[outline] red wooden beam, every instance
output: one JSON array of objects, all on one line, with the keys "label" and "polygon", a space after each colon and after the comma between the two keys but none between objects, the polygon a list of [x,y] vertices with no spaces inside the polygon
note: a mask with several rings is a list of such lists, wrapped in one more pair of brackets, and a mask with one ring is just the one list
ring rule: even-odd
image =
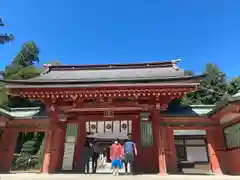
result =
[{"label": "red wooden beam", "polygon": [[120,111],[128,112],[135,111],[144,111],[144,108],[138,107],[113,107],[109,108],[110,107],[106,108],[77,108],[62,110],[66,113],[71,113],[76,112],[74,113],[81,112],[90,112],[103,111],[101,112],[108,111],[115,111],[113,112]]},{"label": "red wooden beam", "polygon": [[21,119],[10,121],[8,123],[9,125],[14,124],[12,125],[25,124],[29,125],[42,124],[48,124],[49,122],[49,118],[47,119]]},{"label": "red wooden beam", "polygon": [[12,127],[10,126],[6,128],[11,129],[13,129],[18,132],[45,132],[49,129],[37,128],[26,128]]},{"label": "red wooden beam", "polygon": [[210,123],[212,122],[211,118],[205,117],[161,117],[163,118],[163,122],[170,122],[168,123],[175,122],[181,122],[186,123],[190,122],[192,123],[196,122],[197,123],[201,122],[206,123]]},{"label": "red wooden beam", "polygon": [[25,89],[23,88],[19,88],[11,89],[11,92],[16,93],[21,93],[28,94],[26,93],[41,94],[41,95],[48,94],[75,94],[88,93],[86,94],[95,93],[99,93],[104,92],[102,93],[132,92],[155,92],[174,92],[181,92],[179,91],[185,92],[192,91],[196,89],[196,85],[188,84],[190,85],[183,84],[182,86],[180,83],[177,85],[173,85],[170,83],[164,85],[162,84],[154,84],[147,83],[143,84],[136,84],[138,85],[131,84],[133,85],[125,84],[114,84],[111,86],[108,85],[100,87],[92,88],[83,88],[85,87],[78,88],[80,87],[72,88],[46,88],[42,89],[32,88]]},{"label": "red wooden beam", "polygon": [[172,129],[175,130],[206,130],[210,128],[212,127],[210,125],[210,127],[196,126],[190,126],[192,127],[186,126],[179,126],[181,127],[177,126],[170,126],[172,127],[167,127]]},{"label": "red wooden beam", "polygon": [[118,115],[111,117],[106,117],[98,115],[84,115],[82,116],[78,116],[77,119],[75,119],[67,120],[68,123],[75,123],[81,121],[105,121],[120,120],[133,120],[140,115]]},{"label": "red wooden beam", "polygon": [[82,103],[78,104],[74,107],[71,105],[64,106],[60,105],[59,104],[59,108],[63,110],[64,109],[78,109],[95,108],[109,108],[122,107],[127,108],[125,107],[133,108],[131,107],[141,108],[145,108],[154,107],[154,104],[150,104],[150,102],[147,104],[139,104],[137,101],[133,102],[122,102],[124,103],[118,102],[99,102],[99,101],[95,103],[80,102]]},{"label": "red wooden beam", "polygon": [[124,98],[131,97],[137,98],[142,97],[149,97],[147,98],[156,97],[162,97],[169,96],[170,100],[172,96],[177,98],[185,95],[185,93],[190,92],[194,90],[194,88],[190,87],[166,87],[156,86],[156,85],[152,87],[153,86],[143,85],[137,87],[130,86],[126,87],[121,86],[119,87],[107,87],[96,89],[91,89],[87,88],[87,89],[82,88],[78,89],[78,88],[69,90],[71,89],[68,88],[64,89],[62,88],[58,89],[54,88],[37,90],[39,89],[29,89],[31,90],[22,89],[16,90],[15,93],[21,95],[19,96],[27,97],[35,99],[55,99],[75,100],[78,98],[84,99],[95,98],[111,98],[126,97]]}]

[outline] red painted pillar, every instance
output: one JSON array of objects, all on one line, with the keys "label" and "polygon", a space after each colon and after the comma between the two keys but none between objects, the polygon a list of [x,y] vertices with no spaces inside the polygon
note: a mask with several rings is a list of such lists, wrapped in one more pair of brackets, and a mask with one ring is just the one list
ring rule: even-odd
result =
[{"label": "red painted pillar", "polygon": [[151,112],[152,120],[151,118],[152,122],[152,126],[153,142],[154,142],[153,146],[154,150],[154,154],[151,156],[154,156],[154,161],[151,163],[154,163],[156,168],[156,172],[160,171],[159,170],[159,138],[158,140],[159,133],[158,135],[159,131],[160,124],[159,119],[159,110],[154,109],[153,108]]},{"label": "red painted pillar", "polygon": [[133,166],[134,173],[135,171],[136,173],[141,171],[141,142],[140,125],[140,117],[137,115],[135,119],[132,119],[132,139],[136,144],[138,154],[137,155],[135,158]]},{"label": "red painted pillar", "polygon": [[217,175],[222,174],[222,170],[220,165],[221,159],[223,155],[221,152],[223,149],[222,144],[223,146],[224,139],[222,131],[220,126],[218,127],[212,127],[207,129],[207,141],[208,147],[209,157],[211,168],[213,173]]},{"label": "red painted pillar", "polygon": [[86,140],[86,126],[85,121],[81,120],[83,121],[80,121],[78,129],[78,133],[76,142],[74,158],[74,166],[73,166],[75,171],[77,171],[81,170],[81,165],[82,165],[80,157],[81,152],[83,147]]},{"label": "red painted pillar", "polygon": [[65,134],[66,130],[63,128],[64,124],[55,124],[54,127],[54,132],[53,137],[54,135],[53,141],[51,141],[51,146],[52,144],[51,151],[51,155],[49,173],[53,173],[61,169],[61,165],[60,157],[61,159],[64,158],[59,156],[62,155],[63,157],[64,151],[64,142]]},{"label": "red painted pillar", "polygon": [[64,145],[65,141],[66,129],[66,125],[65,123],[61,123],[59,126],[59,130],[60,132],[58,133],[58,137],[56,138],[59,138],[59,147],[58,145],[59,150],[58,154],[58,158],[57,158],[58,160],[56,164],[56,170],[59,171],[62,169],[63,158],[64,154]]},{"label": "red painted pillar", "polygon": [[167,173],[166,161],[165,146],[166,135],[167,131],[166,132],[166,127],[159,126],[158,131],[157,138],[156,136],[158,143],[158,153],[159,167],[159,171],[160,175],[166,175]]},{"label": "red painted pillar", "polygon": [[55,124],[51,123],[46,135],[47,135],[45,141],[44,154],[44,158],[42,168],[42,172],[45,173],[52,173],[53,170],[52,169],[50,164],[51,164],[52,157],[51,159],[52,152],[52,148],[53,144],[52,145],[54,138],[54,125]]},{"label": "red painted pillar", "polygon": [[59,118],[59,111],[56,105],[50,103],[49,106],[49,111],[50,117],[49,122],[50,120],[49,127],[47,133],[46,140],[45,138],[44,157],[42,169],[42,172],[45,173],[54,173],[56,170],[58,160],[60,144],[61,144],[60,140],[63,140],[59,138],[63,132],[60,127],[59,124],[60,123]]},{"label": "red painted pillar", "polygon": [[167,173],[166,158],[165,149],[166,143],[165,143],[167,135],[167,131],[166,127],[162,127],[160,124],[161,120],[162,117],[159,117],[159,110],[157,109],[152,109],[152,114],[153,130],[153,134],[154,142],[156,150],[156,157],[159,170],[160,175],[166,175]]},{"label": "red painted pillar", "polygon": [[18,132],[14,129],[9,128],[5,128],[1,137],[0,142],[0,172],[5,173],[11,172],[10,171],[12,164],[15,149],[16,141],[17,143]]},{"label": "red painted pillar", "polygon": [[175,173],[179,172],[178,171],[177,166],[177,159],[175,143],[174,138],[174,134],[172,129],[168,127],[166,130],[167,132],[167,143],[166,158],[167,168],[168,172]]}]

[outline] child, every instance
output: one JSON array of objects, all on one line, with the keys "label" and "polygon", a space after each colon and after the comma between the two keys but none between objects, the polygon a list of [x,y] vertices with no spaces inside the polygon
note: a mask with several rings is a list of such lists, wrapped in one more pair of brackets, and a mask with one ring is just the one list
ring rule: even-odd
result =
[{"label": "child", "polygon": [[118,175],[119,173],[119,169],[123,168],[122,167],[122,162],[121,162],[123,155],[123,148],[121,144],[119,143],[119,139],[116,139],[112,145],[110,151],[110,158],[112,162],[112,165],[113,175]]}]

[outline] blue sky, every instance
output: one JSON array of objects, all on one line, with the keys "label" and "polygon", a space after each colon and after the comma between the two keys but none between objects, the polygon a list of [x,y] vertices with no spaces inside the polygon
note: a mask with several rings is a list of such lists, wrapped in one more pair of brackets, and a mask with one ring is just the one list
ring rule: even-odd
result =
[{"label": "blue sky", "polygon": [[14,34],[16,38],[14,42],[0,46],[0,58],[1,60],[0,69],[3,69],[12,59],[19,50],[21,45],[26,41],[31,40],[35,41],[41,50],[40,61],[44,63],[54,60],[58,60],[65,64],[119,63],[161,61],[179,58],[183,58],[180,66],[185,69],[190,69],[197,73],[201,73],[206,63],[211,62],[216,63],[230,78],[240,75],[240,34],[240,13],[239,9],[240,5],[240,0],[120,0],[26,0],[22,1],[12,0],[1,0],[0,15],[8,26],[0,29],[0,32],[10,32]]}]

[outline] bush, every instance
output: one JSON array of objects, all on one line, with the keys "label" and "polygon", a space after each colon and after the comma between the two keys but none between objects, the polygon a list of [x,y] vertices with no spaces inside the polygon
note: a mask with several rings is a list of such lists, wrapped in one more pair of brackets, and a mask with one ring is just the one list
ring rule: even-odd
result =
[{"label": "bush", "polygon": [[16,160],[14,164],[17,169],[23,169],[25,170],[30,168],[34,168],[35,166],[38,162],[38,156],[35,155],[37,149],[36,144],[36,140],[34,139],[30,140],[29,140],[24,143],[21,149],[20,155]]},{"label": "bush", "polygon": [[21,150],[21,154],[31,154],[29,155],[35,154],[37,149],[36,144],[37,144],[35,139],[31,140],[29,140],[24,143]]},{"label": "bush", "polygon": [[30,169],[35,167],[38,162],[38,157],[35,155],[23,154],[21,155],[16,159],[15,164],[16,168],[19,169],[23,169],[25,170]]},{"label": "bush", "polygon": [[12,168],[10,169],[15,170],[17,169],[17,167],[16,162],[20,155],[21,154],[14,154],[13,160],[12,163]]}]

